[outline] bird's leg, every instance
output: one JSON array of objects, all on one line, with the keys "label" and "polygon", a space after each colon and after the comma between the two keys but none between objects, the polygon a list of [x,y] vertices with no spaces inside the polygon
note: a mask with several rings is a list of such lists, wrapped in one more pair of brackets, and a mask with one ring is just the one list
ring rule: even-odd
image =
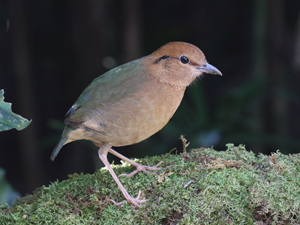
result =
[{"label": "bird's leg", "polygon": [[[141,191],[139,191],[137,198],[134,198],[130,196],[124,187],[119,180],[111,166],[107,159],[107,154],[109,150],[111,147],[112,146],[106,143],[100,147],[98,152],[100,160],[102,161],[112,176],[115,181],[122,192],[127,201],[138,207],[140,207],[139,203],[145,202],[148,200],[140,200]],[[109,200],[113,202],[115,206],[119,206],[122,205],[125,201],[125,200],[121,202],[117,203],[115,201],[111,200]]]},{"label": "bird's leg", "polygon": [[150,166],[146,166],[138,163],[128,158],[117,152],[111,148],[109,150],[110,153],[127,162],[137,168],[136,170],[129,174],[122,174],[118,176],[124,176],[131,177],[140,171],[143,171],[150,174],[155,174],[148,171],[146,170],[158,170],[162,169],[158,167],[162,162],[162,161],[160,162],[156,165],[152,167]]}]

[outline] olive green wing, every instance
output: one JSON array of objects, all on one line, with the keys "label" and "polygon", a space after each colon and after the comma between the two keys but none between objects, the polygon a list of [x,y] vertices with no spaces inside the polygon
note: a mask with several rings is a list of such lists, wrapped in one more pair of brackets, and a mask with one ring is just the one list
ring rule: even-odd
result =
[{"label": "olive green wing", "polygon": [[66,114],[65,124],[69,125],[72,127],[77,127],[81,125],[87,119],[88,111],[97,109],[97,111],[101,111],[101,105],[109,104],[113,104],[123,99],[128,97],[136,92],[146,81],[148,77],[147,71],[143,66],[140,59],[138,59],[115,68],[94,79],[92,83],[85,89],[74,104]]}]

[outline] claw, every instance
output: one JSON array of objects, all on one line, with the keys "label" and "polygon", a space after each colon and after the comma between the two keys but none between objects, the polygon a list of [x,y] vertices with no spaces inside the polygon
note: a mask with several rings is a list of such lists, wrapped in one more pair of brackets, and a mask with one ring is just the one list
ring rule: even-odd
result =
[{"label": "claw", "polygon": [[142,203],[147,201],[149,200],[141,200],[139,199],[142,192],[139,189],[139,192],[137,198],[134,198],[129,195],[129,197],[125,200],[122,201],[118,203],[111,199],[109,201],[113,202],[114,206],[120,207],[121,205],[127,201],[133,204],[137,207],[140,207],[139,203]]},{"label": "claw", "polygon": [[137,163],[134,165],[137,169],[132,172],[128,174],[120,174],[118,177],[122,176],[131,177],[135,175],[137,173],[141,171],[145,172],[149,174],[152,174],[157,175],[156,173],[147,171],[148,170],[159,170],[162,168],[158,167],[162,162],[162,161],[160,162],[154,166],[153,167],[142,165]]}]

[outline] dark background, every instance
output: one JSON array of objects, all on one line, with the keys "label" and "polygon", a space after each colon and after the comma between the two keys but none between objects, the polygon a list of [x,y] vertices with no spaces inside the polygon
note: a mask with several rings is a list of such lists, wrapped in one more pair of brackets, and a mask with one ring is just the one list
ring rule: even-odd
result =
[{"label": "dark background", "polygon": [[[65,145],[54,162],[50,161],[49,157],[62,132],[64,115],[89,83],[96,77],[113,67],[149,54],[166,43],[172,41],[186,41],[198,46],[205,54],[208,61],[222,71],[224,77],[207,75],[193,83],[187,90],[183,102],[174,116],[164,129],[149,139],[139,144],[115,149],[126,156],[136,158],[166,153],[176,147],[179,153],[183,149],[179,137],[181,133],[191,142],[190,147],[212,147],[224,151],[226,143],[243,144],[250,150],[268,154],[279,149],[284,153],[300,153],[300,94],[300,27],[300,0],[260,0],[246,1],[196,0],[192,1],[166,0],[155,0],[149,1],[127,0],[70,1],[54,0],[35,1],[31,0],[1,0],[0,5],[0,89],[5,89],[5,101],[13,103],[13,111],[33,121],[29,127],[22,131],[12,130],[0,133],[0,166],[6,170],[6,177],[15,189],[23,195],[30,193],[36,188],[54,181],[66,179],[68,174],[77,172],[92,173],[102,165],[97,156],[97,147],[87,141],[78,141]],[[117,159],[109,158],[117,163]]]}]

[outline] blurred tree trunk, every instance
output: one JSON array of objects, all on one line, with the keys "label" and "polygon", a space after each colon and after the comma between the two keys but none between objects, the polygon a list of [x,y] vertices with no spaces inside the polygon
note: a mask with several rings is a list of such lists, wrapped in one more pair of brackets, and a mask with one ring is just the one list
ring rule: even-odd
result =
[{"label": "blurred tree trunk", "polygon": [[108,53],[116,53],[116,37],[112,15],[108,13],[108,9],[112,6],[110,1],[94,1],[88,0],[86,1],[70,1],[68,5],[69,11],[66,13],[70,13],[65,17],[69,18],[71,26],[71,35],[69,38],[73,41],[72,43],[76,51],[75,53],[79,63],[79,77],[74,79],[82,82],[88,84],[95,78],[103,73],[108,68],[104,68],[103,63],[103,58],[107,56]]},{"label": "blurred tree trunk", "polygon": [[[252,62],[253,66],[252,75],[258,82],[264,82],[266,78],[267,74],[266,67],[266,47],[265,43],[266,39],[266,29],[267,7],[267,1],[256,0],[254,4],[253,33]],[[258,134],[262,134],[264,131],[265,123],[263,116],[263,103],[259,103],[258,107],[254,108],[252,113],[254,121],[254,133]],[[263,152],[262,145],[263,144],[259,144],[251,147],[255,152]]]},{"label": "blurred tree trunk", "polygon": [[294,46],[295,46],[294,50],[293,65],[294,70],[299,73],[300,71],[300,13],[298,14],[298,18],[295,34],[295,41]]},{"label": "blurred tree trunk", "polygon": [[12,57],[16,80],[16,92],[18,99],[18,103],[21,115],[27,118],[32,118],[33,120],[29,127],[19,133],[18,137],[19,139],[19,146],[23,164],[21,173],[24,173],[25,181],[25,189],[27,192],[35,189],[42,183],[40,179],[42,174],[42,168],[40,164],[40,160],[37,153],[37,138],[36,123],[38,114],[36,113],[35,106],[35,97],[33,91],[33,86],[32,72],[30,66],[31,55],[29,49],[28,26],[24,8],[24,2],[20,0],[9,0],[11,41],[12,47]]},{"label": "blurred tree trunk", "polygon": [[[266,119],[268,122],[268,133],[274,134],[282,139],[288,138],[288,120],[287,111],[288,107],[287,98],[287,84],[288,74],[286,66],[286,61],[287,51],[288,47],[285,41],[285,36],[286,32],[284,28],[284,0],[269,0],[268,15],[268,34],[267,38],[268,56],[268,73],[267,73],[271,91],[271,106],[267,112]],[[285,146],[281,144],[279,147],[282,151]]]},{"label": "blurred tree trunk", "polygon": [[[300,91],[299,87],[300,81],[300,12],[298,11],[296,27],[295,28],[295,35],[293,38],[293,45],[292,66],[292,75],[293,75],[292,79],[289,79],[289,87],[291,87],[295,94],[299,97],[300,95]],[[299,140],[300,134],[299,118],[300,112],[300,108],[299,99],[296,99],[298,100],[292,102],[289,106],[290,106],[289,125],[290,125],[291,136],[294,137]],[[297,148],[297,151],[299,151],[299,148]]]},{"label": "blurred tree trunk", "polygon": [[[275,0],[263,1],[257,0],[255,4],[254,21],[253,34],[254,32],[253,53],[253,75],[260,83],[260,81],[264,82],[265,89],[270,91],[263,91],[261,96],[266,96],[256,109],[254,109],[255,125],[256,123],[255,131],[259,134],[265,133],[270,136],[274,136],[283,140],[288,136],[287,100],[286,95],[286,83],[287,75],[285,72],[285,65],[286,61],[284,57],[286,54],[286,49],[287,47],[284,41],[284,0]],[[256,152],[267,152],[271,149],[262,149],[262,144],[254,148]],[[278,148],[285,148],[281,144]]]},{"label": "blurred tree trunk", "polygon": [[123,43],[124,48],[123,52],[123,56],[122,58],[124,62],[128,62],[137,58],[140,57],[141,32],[141,26],[140,28],[141,18],[141,1],[137,0],[125,0],[124,3],[124,28],[123,32],[124,36]]}]

